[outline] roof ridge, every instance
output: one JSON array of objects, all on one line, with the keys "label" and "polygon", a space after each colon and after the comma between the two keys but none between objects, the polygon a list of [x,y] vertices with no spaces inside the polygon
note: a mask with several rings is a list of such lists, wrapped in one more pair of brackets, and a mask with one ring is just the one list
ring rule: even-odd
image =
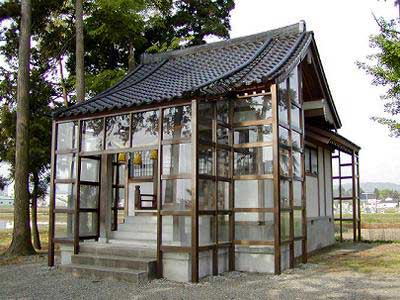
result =
[{"label": "roof ridge", "polygon": [[305,21],[299,21],[301,22],[290,25],[266,31],[250,35],[209,43],[204,44],[176,50],[172,50],[164,52],[151,54],[147,53],[143,53],[141,56],[141,64],[146,64],[155,63],[167,58],[178,57],[191,54],[197,53],[200,51],[207,51],[224,47],[228,47],[248,41],[253,41],[259,39],[263,39],[267,37],[273,37],[284,33],[288,34],[295,33],[301,33],[305,31]]}]

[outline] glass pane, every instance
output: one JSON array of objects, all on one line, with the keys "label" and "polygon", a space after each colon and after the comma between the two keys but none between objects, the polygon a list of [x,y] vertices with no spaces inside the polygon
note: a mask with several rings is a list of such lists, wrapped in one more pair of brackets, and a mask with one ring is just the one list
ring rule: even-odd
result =
[{"label": "glass pane", "polygon": [[191,246],[191,227],[192,223],[191,221],[191,217],[187,216],[161,216],[162,224],[162,244],[172,246]]},{"label": "glass pane", "polygon": [[191,133],[192,129],[191,119],[192,115],[191,106],[179,106],[175,107],[164,109],[163,114],[163,139],[174,139],[187,138],[191,137]]},{"label": "glass pane", "polygon": [[130,177],[149,177],[153,176],[154,170],[154,165],[157,161],[158,151],[155,149],[152,150],[136,151],[132,153],[131,154],[131,158],[130,160],[131,164],[130,173]]},{"label": "glass pane", "polygon": [[316,150],[314,149],[310,149],[311,155],[311,172],[314,174],[318,174],[318,154]]},{"label": "glass pane", "polygon": [[226,150],[218,150],[218,176],[221,177],[230,177],[230,152]]},{"label": "glass pane", "polygon": [[174,179],[170,180],[162,180],[162,210],[190,210],[192,206],[192,183],[191,179]]},{"label": "glass pane", "polygon": [[287,84],[286,80],[279,84],[278,102],[279,116],[279,122],[281,123],[288,124],[288,110],[287,91]]},{"label": "glass pane", "polygon": [[256,143],[259,142],[272,142],[272,125],[266,125],[262,126],[257,126],[243,127],[235,128],[234,131],[234,144]]},{"label": "glass pane", "polygon": [[[113,207],[116,207],[123,208],[125,204],[125,189],[123,188],[113,188]],[[117,204],[116,201],[116,199],[117,200]],[[117,199],[116,198],[117,195]]]},{"label": "glass pane", "polygon": [[300,109],[293,105],[291,107],[291,126],[294,128],[300,129]]},{"label": "glass pane", "polygon": [[198,220],[199,240],[199,246],[203,246],[215,244],[215,218],[214,216],[202,215],[203,216],[199,216]]},{"label": "glass pane", "polygon": [[129,128],[130,118],[128,114],[116,116],[106,118],[106,149],[110,149],[125,148],[129,147]]},{"label": "glass pane", "polygon": [[159,120],[159,110],[154,110],[150,111],[136,113],[132,114],[132,146],[135,147],[152,146],[158,144]]},{"label": "glass pane", "polygon": [[207,144],[211,143],[213,138],[212,124],[212,120],[211,119],[201,118],[198,121],[198,137],[199,141]]},{"label": "glass pane", "polygon": [[302,211],[300,210],[294,210],[294,237],[301,237],[303,236],[302,229]]},{"label": "glass pane", "polygon": [[218,215],[218,241],[221,242],[228,242],[230,241],[229,236],[229,215]]},{"label": "glass pane", "polygon": [[299,103],[299,95],[298,89],[299,91],[298,84],[298,72],[296,67],[289,75],[289,84],[290,88],[289,93],[289,97],[290,101],[292,101],[296,103]]},{"label": "glass pane", "polygon": [[213,111],[213,103],[204,101],[198,103],[198,114],[200,117],[201,118],[207,118],[212,119],[214,114]]},{"label": "glass pane", "polygon": [[301,153],[296,151],[292,151],[293,167],[293,176],[298,177],[302,177],[301,162]]},{"label": "glass pane", "polygon": [[58,208],[74,208],[74,199],[75,185],[73,184],[61,184],[57,183],[55,186],[55,207]]},{"label": "glass pane", "polygon": [[[118,167],[119,170],[118,175],[118,183],[122,185],[126,184],[125,183],[125,164],[119,164]],[[150,150],[153,151],[155,150]]]},{"label": "glass pane", "polygon": [[280,183],[280,197],[281,203],[280,201],[281,208],[288,208],[290,207],[289,192],[289,181],[285,180],[281,180]]},{"label": "glass pane", "polygon": [[198,186],[198,190],[199,196],[198,194],[199,204],[199,210],[215,210],[215,182],[210,180],[205,180],[199,179],[198,182],[199,188]]},{"label": "glass pane", "polygon": [[80,185],[80,207],[83,208],[97,208],[98,204],[99,194],[99,186],[84,185]]},{"label": "glass pane", "polygon": [[280,150],[280,171],[282,176],[289,176],[289,151],[285,150],[281,149],[283,150]]},{"label": "glass pane", "polygon": [[224,127],[218,126],[217,131],[217,143],[220,144],[228,145],[229,143],[229,129]]},{"label": "glass pane", "polygon": [[279,126],[279,141],[281,145],[291,146],[290,145],[289,136],[289,132],[286,128]]},{"label": "glass pane", "polygon": [[228,210],[230,209],[229,204],[229,188],[230,182],[218,181],[218,192],[217,196],[218,200],[218,209],[221,210]]},{"label": "glass pane", "polygon": [[298,133],[294,131],[292,131],[292,144],[293,148],[297,150],[301,150],[302,148],[301,139],[301,135]]},{"label": "glass pane", "polygon": [[89,159],[85,158],[81,158],[81,180],[84,181],[99,182],[100,162],[99,160]]},{"label": "glass pane", "polygon": [[[153,207],[157,204],[153,202],[147,200],[154,200],[154,197],[148,196],[144,196],[143,199],[147,201],[141,201],[141,203],[136,203],[136,192],[140,192],[140,194],[152,195],[156,195],[155,187],[153,182],[135,182],[129,184],[129,200],[128,198],[129,203],[128,208],[129,206],[129,215],[133,215],[134,209],[139,209],[142,207]],[[122,190],[124,189],[120,189],[118,190]],[[122,196],[121,194],[120,192],[120,196]]]},{"label": "glass pane", "polygon": [[75,179],[76,173],[75,159],[75,155],[73,154],[60,154],[56,156],[56,178],[59,179]]},{"label": "glass pane", "polygon": [[302,206],[302,182],[300,181],[294,180],[293,183],[293,205],[296,206]]},{"label": "glass pane", "polygon": [[163,146],[162,175],[174,175],[191,174],[192,168],[192,144],[173,144],[171,145],[165,145]]},{"label": "glass pane", "polygon": [[287,212],[281,212],[281,240],[284,241],[288,240],[290,237],[290,214]]},{"label": "glass pane", "polygon": [[212,149],[207,147],[208,146],[199,146],[198,161],[198,169],[199,167],[198,173],[201,174],[213,175],[213,151]]},{"label": "glass pane", "polygon": [[72,239],[74,236],[74,216],[73,214],[61,213],[55,213],[55,231],[54,236],[55,238],[66,239]]},{"label": "glass pane", "polygon": [[267,119],[272,117],[272,105],[271,96],[267,95],[265,96],[256,96],[243,99],[239,99],[234,102],[234,122],[237,123],[246,121],[263,120]]},{"label": "glass pane", "polygon": [[217,102],[217,120],[223,123],[228,124],[229,122],[229,102],[225,100],[221,100]]},{"label": "glass pane", "polygon": [[77,143],[77,136],[78,126],[77,122],[70,122],[66,123],[61,123],[57,125],[57,150],[69,150],[76,149]]},{"label": "glass pane", "polygon": [[273,162],[272,147],[259,147],[257,148],[241,148],[235,149],[234,162],[234,175],[251,175],[272,174],[273,170]]},{"label": "glass pane", "polygon": [[80,212],[79,223],[79,235],[82,236],[92,236],[97,234],[97,213],[91,212]]},{"label": "glass pane", "polygon": [[82,151],[86,152],[89,151],[98,151],[103,149],[104,127],[104,123],[102,118],[98,118],[100,119],[86,120],[82,122]]},{"label": "glass pane", "polygon": [[251,240],[272,241],[274,238],[274,222],[273,213],[235,213],[235,240]]},{"label": "glass pane", "polygon": [[234,185],[234,208],[273,208],[273,180],[235,180]]}]

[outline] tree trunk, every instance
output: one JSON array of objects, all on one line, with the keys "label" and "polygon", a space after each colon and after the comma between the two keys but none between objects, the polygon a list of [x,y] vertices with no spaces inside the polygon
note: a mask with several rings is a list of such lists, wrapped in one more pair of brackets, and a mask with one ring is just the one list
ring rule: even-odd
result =
[{"label": "tree trunk", "polygon": [[31,0],[21,0],[21,23],[19,47],[19,63],[18,74],[17,97],[16,151],[15,164],[15,194],[14,217],[14,223],[12,243],[6,252],[9,255],[30,255],[35,253],[31,240],[31,236],[29,212],[29,174],[28,170],[29,152],[29,74],[30,52],[31,9]]},{"label": "tree trunk", "polygon": [[39,177],[38,175],[35,171],[33,174],[33,186],[32,197],[31,210],[32,226],[32,230],[33,244],[35,248],[36,249],[41,250],[41,243],[40,238],[37,221],[37,206],[39,187]]},{"label": "tree trunk", "polygon": [[135,49],[132,43],[130,43],[129,46],[128,64],[128,72],[130,72],[134,70],[136,66],[135,61]]},{"label": "tree trunk", "polygon": [[75,7],[75,15],[76,19],[75,23],[76,31],[76,90],[77,102],[79,103],[84,101],[85,95],[84,68],[84,48],[83,25],[83,0],[76,0]]},{"label": "tree trunk", "polygon": [[68,97],[67,90],[65,85],[65,81],[62,62],[62,58],[60,57],[58,61],[59,65],[60,76],[60,80],[63,93],[63,99],[65,107],[68,107]]}]

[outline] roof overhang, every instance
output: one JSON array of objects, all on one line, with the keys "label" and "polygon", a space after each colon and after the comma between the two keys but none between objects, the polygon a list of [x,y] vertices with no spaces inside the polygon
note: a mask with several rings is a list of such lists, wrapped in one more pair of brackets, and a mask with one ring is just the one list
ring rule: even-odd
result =
[{"label": "roof overhang", "polygon": [[303,103],[303,106],[305,117],[323,117],[326,122],[333,126],[335,126],[335,121],[334,116],[329,105],[328,101],[324,99],[320,99],[322,100],[308,101]]}]

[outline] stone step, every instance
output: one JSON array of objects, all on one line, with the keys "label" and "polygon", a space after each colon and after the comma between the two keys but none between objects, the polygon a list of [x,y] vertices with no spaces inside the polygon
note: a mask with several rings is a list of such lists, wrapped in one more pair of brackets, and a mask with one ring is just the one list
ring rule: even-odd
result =
[{"label": "stone step", "polygon": [[129,216],[125,218],[125,223],[128,224],[157,224],[157,216],[151,216],[140,215],[136,216]]},{"label": "stone step", "polygon": [[71,256],[71,260],[72,264],[83,265],[92,265],[105,267],[116,268],[121,268],[146,271],[149,275],[149,277],[154,277],[156,270],[156,260],[153,258],[130,258],[118,256],[94,256],[89,253],[79,253],[81,254]]},{"label": "stone step", "polygon": [[114,239],[122,239],[141,240],[156,240],[157,238],[157,233],[155,232],[147,232],[129,231],[114,231],[110,233],[110,237]]},{"label": "stone step", "polygon": [[122,223],[124,224],[119,224],[118,227],[117,231],[123,231],[136,232],[134,231],[143,232],[157,232],[157,224],[138,224],[126,223]]},{"label": "stone step", "polygon": [[135,270],[123,268],[117,268],[97,266],[86,265],[70,264],[65,265],[61,265],[60,268],[65,271],[70,272],[73,276],[80,277],[86,277],[100,279],[107,279],[120,280],[140,284],[145,283],[149,281],[149,277],[146,271],[139,270]]},{"label": "stone step", "polygon": [[154,250],[155,252],[157,240],[142,240],[122,239],[110,239],[109,242],[110,244],[123,246],[136,247],[141,247],[139,248]]},{"label": "stone step", "polygon": [[131,241],[125,241],[121,242],[120,240],[113,239],[115,240],[110,240],[110,243],[86,242],[80,244],[80,253],[85,253],[96,256],[119,256],[133,258],[156,258],[156,250],[155,248],[156,242],[149,243],[148,241],[140,241],[140,243],[136,243]]}]

